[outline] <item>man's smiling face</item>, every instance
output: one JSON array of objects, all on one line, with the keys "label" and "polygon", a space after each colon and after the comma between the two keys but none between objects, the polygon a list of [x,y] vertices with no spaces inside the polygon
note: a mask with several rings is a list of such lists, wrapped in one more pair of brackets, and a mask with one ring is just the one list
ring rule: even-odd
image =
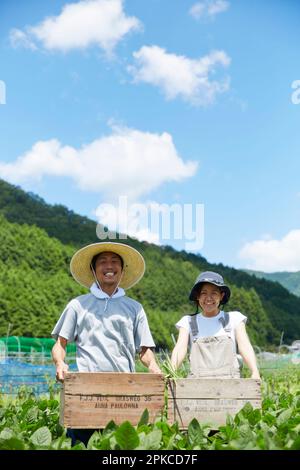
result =
[{"label": "man's smiling face", "polygon": [[120,256],[115,253],[111,252],[104,252],[98,255],[95,266],[95,270],[96,276],[99,282],[101,287],[104,292],[109,291],[110,294],[117,286],[120,280],[122,273],[122,262]]}]

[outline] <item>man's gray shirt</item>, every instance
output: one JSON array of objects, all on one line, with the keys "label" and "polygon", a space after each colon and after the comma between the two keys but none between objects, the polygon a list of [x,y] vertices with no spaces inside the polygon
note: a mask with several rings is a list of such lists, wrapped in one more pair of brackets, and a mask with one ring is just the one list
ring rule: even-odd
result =
[{"label": "man's gray shirt", "polygon": [[75,341],[77,346],[76,359],[78,370],[84,372],[110,372],[114,371],[125,372],[135,372],[135,355],[143,346],[151,348],[155,346],[148,324],[147,317],[141,304],[134,300],[124,295],[120,297],[105,299],[97,298],[90,293],[76,298],[69,303],[52,331],[52,336],[57,339],[59,335],[70,342]]}]

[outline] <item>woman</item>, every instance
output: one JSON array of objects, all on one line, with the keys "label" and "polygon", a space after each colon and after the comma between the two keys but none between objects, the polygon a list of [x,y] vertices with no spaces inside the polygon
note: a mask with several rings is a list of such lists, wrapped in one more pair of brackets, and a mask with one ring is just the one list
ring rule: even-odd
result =
[{"label": "woman", "polygon": [[[214,272],[207,271],[199,275],[188,298],[196,303],[197,309],[196,314],[184,316],[176,325],[179,330],[179,336],[171,357],[172,366],[176,369],[181,365],[187,353],[188,346],[191,345],[190,358],[190,377],[199,378],[240,378],[240,371],[237,350],[251,371],[251,378],[260,380],[260,375],[258,370],[254,351],[247,334],[245,326],[247,317],[237,311],[225,312],[219,308],[228,302],[231,294],[229,287],[225,284],[222,276]],[[202,312],[199,313],[199,306]]]}]

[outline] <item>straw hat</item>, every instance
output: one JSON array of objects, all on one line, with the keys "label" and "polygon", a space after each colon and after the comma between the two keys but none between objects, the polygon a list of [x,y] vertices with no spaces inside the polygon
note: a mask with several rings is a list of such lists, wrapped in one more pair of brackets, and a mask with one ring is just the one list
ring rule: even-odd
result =
[{"label": "straw hat", "polygon": [[70,270],[72,275],[77,282],[89,289],[95,280],[90,267],[94,256],[103,252],[112,252],[117,254],[122,258],[124,263],[123,270],[123,274],[119,286],[125,289],[128,289],[134,285],[143,277],[145,270],[145,261],[141,254],[135,249],[130,246],[124,244],[112,242],[101,242],[88,245],[77,251],[73,256],[70,263]]}]

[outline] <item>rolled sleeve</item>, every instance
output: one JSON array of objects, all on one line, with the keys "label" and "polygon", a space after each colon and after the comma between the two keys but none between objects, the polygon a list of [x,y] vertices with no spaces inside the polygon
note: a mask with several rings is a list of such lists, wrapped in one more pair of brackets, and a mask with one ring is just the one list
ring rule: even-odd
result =
[{"label": "rolled sleeve", "polygon": [[232,321],[232,326],[234,330],[239,324],[243,322],[246,324],[247,322],[247,316],[238,311],[231,311],[233,312],[229,312],[230,318],[231,323]]},{"label": "rolled sleeve", "polygon": [[190,332],[189,317],[190,316],[185,316],[181,318],[175,325],[177,329],[184,328],[188,331]]},{"label": "rolled sleeve", "polygon": [[51,336],[57,339],[59,335],[67,340],[67,341],[72,342],[76,340],[77,334],[77,315],[74,302],[72,300],[66,307],[55,326],[51,334]]},{"label": "rolled sleeve", "polygon": [[150,330],[146,314],[142,307],[138,313],[136,321],[135,333],[134,334],[135,348],[138,353],[141,349],[143,347],[155,348],[155,344]]}]

